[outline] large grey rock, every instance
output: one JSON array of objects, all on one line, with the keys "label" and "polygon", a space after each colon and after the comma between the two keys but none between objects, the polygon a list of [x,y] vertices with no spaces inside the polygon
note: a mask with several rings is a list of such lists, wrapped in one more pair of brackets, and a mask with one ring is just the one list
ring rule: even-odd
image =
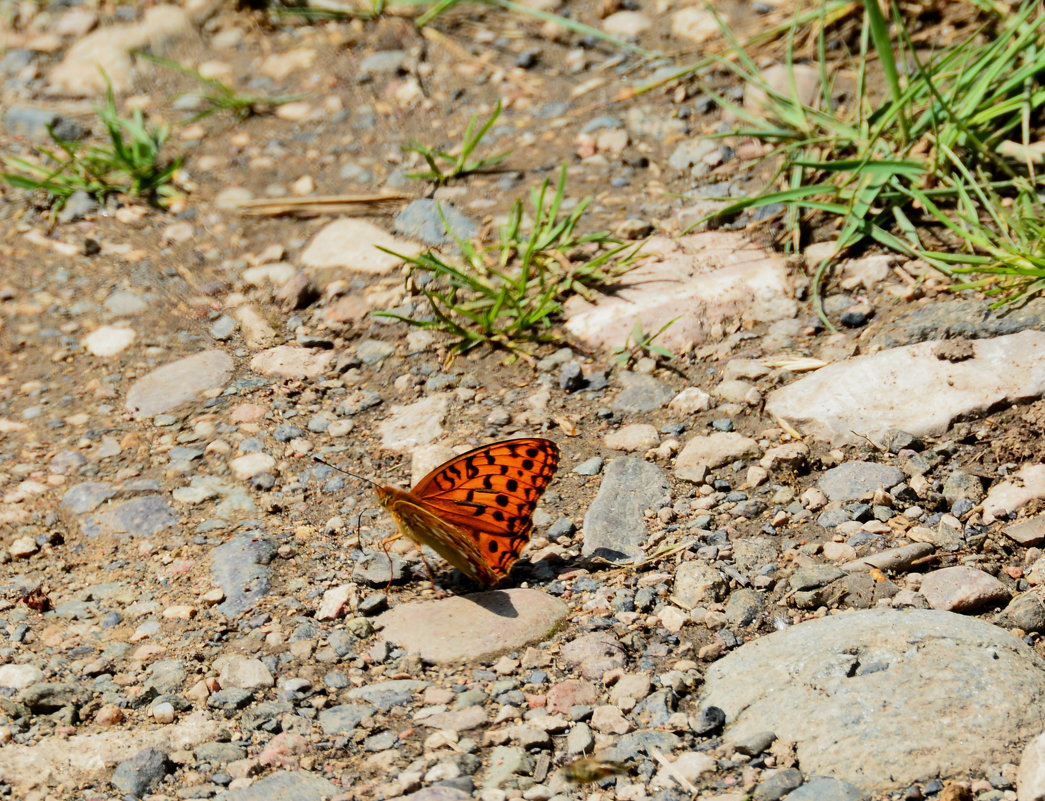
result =
[{"label": "large grey rock", "polygon": [[598,493],[585,516],[582,555],[586,558],[597,557],[613,562],[629,562],[644,558],[645,554],[641,546],[648,537],[645,520],[645,510],[658,508],[669,495],[667,478],[659,467],[641,459],[629,457],[612,460],[608,466]]},{"label": "large grey rock", "polygon": [[878,352],[832,364],[769,394],[765,411],[783,419],[805,432],[836,445],[862,443],[865,436],[876,441],[895,428],[920,437],[943,433],[957,416],[970,417],[995,407],[1045,395],[1045,333],[1029,330],[1020,333],[967,343],[971,357],[955,361],[943,347],[948,343],[928,342]]},{"label": "large grey rock", "polygon": [[1045,699],[1045,661],[1008,632],[980,620],[940,611],[875,609],[811,620],[744,645],[708,668],[705,687],[692,709],[715,705],[727,713],[727,736],[734,739],[756,731],[773,730],[780,739],[796,741],[799,763],[805,773],[840,779],[867,790],[906,786],[918,780],[979,771],[1011,758],[1010,745],[1040,733],[1040,708]]}]

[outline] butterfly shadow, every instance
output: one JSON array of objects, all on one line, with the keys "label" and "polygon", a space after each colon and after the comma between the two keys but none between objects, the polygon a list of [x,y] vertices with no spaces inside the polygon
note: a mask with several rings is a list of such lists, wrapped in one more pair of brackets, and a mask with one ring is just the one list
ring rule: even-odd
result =
[{"label": "butterfly shadow", "polygon": [[508,618],[519,618],[519,613],[509,593],[504,590],[494,589],[472,594],[459,596],[463,599],[474,603],[485,610],[499,617]]}]

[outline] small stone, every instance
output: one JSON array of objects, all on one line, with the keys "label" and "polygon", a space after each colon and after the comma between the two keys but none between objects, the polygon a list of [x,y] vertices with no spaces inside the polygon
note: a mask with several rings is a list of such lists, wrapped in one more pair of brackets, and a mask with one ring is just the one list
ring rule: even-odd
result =
[{"label": "small stone", "polygon": [[118,706],[114,704],[104,704],[97,712],[94,717],[94,722],[102,726],[113,726],[123,722],[126,718],[124,711]]},{"label": "small stone", "polygon": [[708,410],[711,406],[711,396],[699,388],[693,387],[688,387],[675,396],[668,404],[668,410],[680,415],[694,414]]},{"label": "small stone", "polygon": [[120,763],[113,772],[111,780],[114,787],[121,793],[137,797],[141,797],[159,785],[164,776],[168,773],[172,766],[166,753],[156,748],[146,748],[136,754],[133,758]]},{"label": "small stone", "polygon": [[344,617],[348,610],[349,601],[354,595],[354,587],[350,585],[340,585],[324,592],[323,598],[314,618],[318,620],[332,620]]},{"label": "small stone", "polygon": [[39,551],[39,547],[32,537],[26,536],[14,540],[10,545],[8,549],[9,553],[15,558],[26,558],[33,555]]},{"label": "small stone", "polygon": [[108,357],[117,355],[130,346],[136,338],[136,332],[132,329],[124,327],[108,326],[101,326],[86,337],[84,341],[84,345],[88,352],[95,356]]},{"label": "small stone", "polygon": [[175,710],[172,704],[168,702],[162,702],[150,708],[153,719],[159,723],[166,724],[172,723],[175,718]]},{"label": "small stone", "polygon": [[726,716],[723,710],[716,706],[706,706],[700,709],[698,713],[690,718],[690,728],[699,736],[711,736],[720,732],[724,726],[726,721]]},{"label": "small stone", "polygon": [[1008,525],[1002,529],[1005,534],[1018,543],[1026,547],[1033,547],[1040,546],[1045,540],[1045,514],[1043,514]]},{"label": "small stone", "polygon": [[676,475],[683,479],[702,483],[707,471],[728,463],[758,455],[758,444],[755,440],[733,432],[718,432],[710,435],[694,437],[685,446],[676,459],[675,466]]},{"label": "small stone", "polygon": [[218,659],[215,664],[219,671],[219,677],[222,687],[231,687],[249,690],[255,690],[275,686],[275,680],[270,670],[261,660],[253,658],[235,655]]},{"label": "small stone", "polygon": [[765,771],[760,782],[756,787],[752,797],[754,801],[776,801],[802,784],[802,775],[797,769],[791,768]]},{"label": "small stone", "polygon": [[617,450],[631,452],[639,451],[643,452],[655,447],[659,442],[659,434],[654,426],[647,424],[631,424],[623,427],[619,430],[606,435],[604,439],[606,447],[612,450]]},{"label": "small stone", "polygon": [[880,489],[887,490],[903,481],[904,477],[902,471],[890,465],[858,461],[852,461],[827,470],[817,483],[831,501],[843,501],[858,500]]},{"label": "small stone", "polygon": [[923,576],[921,591],[932,608],[956,612],[970,612],[988,605],[1008,601],[1011,593],[999,580],[987,573],[970,567],[958,566],[937,570]]},{"label": "small stone", "polygon": [[631,729],[631,725],[618,707],[611,705],[603,705],[595,708],[592,713],[591,726],[595,731],[605,734],[625,734]]},{"label": "small stone", "polygon": [[573,472],[578,475],[585,476],[592,476],[597,475],[601,472],[604,462],[603,457],[592,457],[579,464],[573,468]]}]

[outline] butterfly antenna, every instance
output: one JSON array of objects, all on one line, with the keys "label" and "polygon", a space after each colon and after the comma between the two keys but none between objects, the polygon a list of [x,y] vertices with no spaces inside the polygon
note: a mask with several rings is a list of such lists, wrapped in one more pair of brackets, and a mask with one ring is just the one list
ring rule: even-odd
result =
[{"label": "butterfly antenna", "polygon": [[353,477],[370,484],[375,487],[380,486],[378,483],[360,475],[329,463],[315,456],[312,456],[313,461],[326,466],[337,471]]},{"label": "butterfly antenna", "polygon": [[357,515],[356,531],[357,537],[357,545],[361,550],[363,546],[361,538],[361,521],[363,513],[361,510]]}]

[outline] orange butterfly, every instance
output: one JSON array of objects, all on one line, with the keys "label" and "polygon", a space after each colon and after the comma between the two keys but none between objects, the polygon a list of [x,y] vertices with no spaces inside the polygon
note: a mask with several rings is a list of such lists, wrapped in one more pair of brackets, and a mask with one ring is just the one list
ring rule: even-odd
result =
[{"label": "orange butterfly", "polygon": [[499,442],[477,448],[447,461],[428,474],[410,492],[380,484],[376,489],[378,500],[394,519],[400,532],[418,544],[430,547],[467,577],[485,586],[495,585],[505,578],[529,540],[534,509],[559,464],[559,449],[555,443],[543,438],[523,438]]}]

